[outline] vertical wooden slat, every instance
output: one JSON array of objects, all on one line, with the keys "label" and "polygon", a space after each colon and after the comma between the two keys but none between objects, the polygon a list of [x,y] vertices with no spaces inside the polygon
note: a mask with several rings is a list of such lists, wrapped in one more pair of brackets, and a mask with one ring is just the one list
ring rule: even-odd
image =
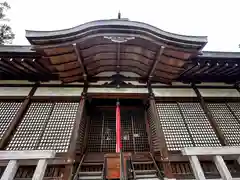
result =
[{"label": "vertical wooden slat", "polygon": [[130,117],[131,119],[131,128],[132,132],[130,133],[132,133],[133,145],[134,153],[136,153],[136,144],[134,134],[134,129],[135,129],[133,120],[133,116],[132,113]]},{"label": "vertical wooden slat", "polygon": [[156,133],[159,139],[160,144],[159,145],[160,147],[161,159],[163,163],[163,167],[165,176],[168,178],[173,178],[173,175],[171,165],[168,156],[168,151],[166,141],[165,139],[163,130],[161,126],[159,117],[157,112],[157,108],[155,102],[154,95],[152,91],[151,84],[149,84],[148,87],[149,92],[150,96],[149,98],[150,108],[152,108],[153,117],[155,122],[156,128]]},{"label": "vertical wooden slat", "polygon": [[209,121],[217,136],[221,144],[221,145],[226,146],[228,145],[228,143],[223,134],[223,133],[219,127],[217,123],[213,117],[206,104],[204,100],[204,99],[201,94],[197,88],[193,83],[192,86],[194,90],[197,95],[197,97],[200,102],[200,104]]},{"label": "vertical wooden slat", "polygon": [[18,169],[18,165],[19,167],[17,160],[10,160],[1,178],[1,180],[13,180]]},{"label": "vertical wooden slat", "polygon": [[148,141],[150,148],[150,152],[153,153],[152,140],[152,134],[149,126],[149,122],[147,114],[147,108],[145,108],[144,116],[145,120],[145,124],[148,137]]},{"label": "vertical wooden slat", "polygon": [[214,156],[214,159],[213,157],[216,166],[220,174],[222,179],[225,180],[231,180],[232,178],[232,177],[222,157],[223,156],[216,155],[218,156]]},{"label": "vertical wooden slat", "polygon": [[40,159],[38,162],[37,166],[34,173],[32,180],[42,180],[44,178],[45,172],[47,165],[47,160],[45,159]]},{"label": "vertical wooden slat", "polygon": [[0,142],[0,149],[4,149],[9,140],[10,140],[11,136],[16,129],[21,120],[29,105],[31,100],[31,98],[35,92],[37,88],[38,84],[38,82],[31,90],[26,98],[23,102],[19,110],[14,118],[11,123],[8,129],[3,136],[1,141]]},{"label": "vertical wooden slat", "polygon": [[197,156],[189,156],[189,159],[193,172],[196,179],[197,180],[206,180],[204,173],[199,161]]},{"label": "vertical wooden slat", "polygon": [[102,147],[103,145],[104,131],[104,126],[105,122],[104,124],[105,119],[104,112],[102,112],[102,124],[101,137],[101,145],[100,149],[101,153],[103,149]]}]

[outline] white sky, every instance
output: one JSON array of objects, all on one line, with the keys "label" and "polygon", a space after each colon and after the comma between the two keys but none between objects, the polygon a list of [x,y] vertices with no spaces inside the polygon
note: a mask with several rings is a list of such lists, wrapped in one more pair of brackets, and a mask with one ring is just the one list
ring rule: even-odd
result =
[{"label": "white sky", "polygon": [[32,30],[54,30],[73,27],[89,21],[105,19],[117,18],[117,14],[120,9],[123,18],[128,18],[134,21],[139,21],[147,23],[166,31],[188,35],[204,35],[208,36],[208,43],[203,50],[222,51],[240,51],[239,45],[240,41],[240,0],[155,0],[67,0],[69,1],[61,0],[6,0],[12,7],[7,16],[11,19],[10,23],[16,36],[16,37],[12,44],[21,45],[29,44],[25,37],[25,29]]}]

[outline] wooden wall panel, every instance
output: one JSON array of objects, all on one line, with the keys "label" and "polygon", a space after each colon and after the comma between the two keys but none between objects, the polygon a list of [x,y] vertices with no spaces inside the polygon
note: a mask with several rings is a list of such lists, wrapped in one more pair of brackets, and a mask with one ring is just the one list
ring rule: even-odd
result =
[{"label": "wooden wall panel", "polygon": [[238,98],[240,97],[240,93],[235,89],[229,89],[231,88],[227,89],[206,89],[198,88],[199,92],[201,93],[202,97],[225,97],[223,98],[232,97],[238,97]]},{"label": "wooden wall panel", "polygon": [[80,97],[83,90],[83,88],[77,87],[39,87],[36,91],[34,95],[35,96],[78,96]]},{"label": "wooden wall panel", "polygon": [[25,97],[28,96],[29,92],[31,91],[32,87],[0,87],[0,96],[5,96],[3,97],[10,96],[21,96]]},{"label": "wooden wall panel", "polygon": [[124,93],[122,94],[127,93],[125,94],[130,93],[143,94],[147,94],[148,92],[147,88],[95,88],[89,87],[88,89],[88,93]]},{"label": "wooden wall panel", "polygon": [[157,97],[196,97],[196,94],[193,89],[189,88],[153,88],[153,92],[156,98]]}]

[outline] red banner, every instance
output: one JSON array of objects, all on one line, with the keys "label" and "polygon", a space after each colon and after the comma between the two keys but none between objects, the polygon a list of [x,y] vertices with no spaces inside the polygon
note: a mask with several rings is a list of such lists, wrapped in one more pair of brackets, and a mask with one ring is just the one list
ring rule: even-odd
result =
[{"label": "red banner", "polygon": [[122,145],[121,144],[121,122],[120,111],[120,107],[119,102],[116,107],[116,152],[119,153]]}]

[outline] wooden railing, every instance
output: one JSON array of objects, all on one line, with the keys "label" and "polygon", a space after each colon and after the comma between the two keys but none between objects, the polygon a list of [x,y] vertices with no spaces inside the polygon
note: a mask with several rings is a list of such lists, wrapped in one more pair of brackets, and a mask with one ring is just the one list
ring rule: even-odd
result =
[{"label": "wooden railing", "polygon": [[237,156],[237,160],[240,165],[240,147],[232,147],[226,146],[224,147],[188,147],[181,150],[182,154],[188,156],[194,175],[197,180],[206,180],[204,173],[199,160],[197,156],[212,156],[215,164],[218,170],[220,175],[223,180],[240,180],[240,178],[232,178],[232,176],[227,166],[226,165],[224,160],[222,156]]},{"label": "wooden railing", "polygon": [[9,160],[9,162],[1,178],[1,180],[13,180],[18,169],[19,165],[18,159],[19,160],[38,160],[38,161],[32,180],[42,180],[44,176],[47,165],[47,160],[55,157],[55,151],[39,151],[36,150],[32,151],[0,151],[0,160]]}]

